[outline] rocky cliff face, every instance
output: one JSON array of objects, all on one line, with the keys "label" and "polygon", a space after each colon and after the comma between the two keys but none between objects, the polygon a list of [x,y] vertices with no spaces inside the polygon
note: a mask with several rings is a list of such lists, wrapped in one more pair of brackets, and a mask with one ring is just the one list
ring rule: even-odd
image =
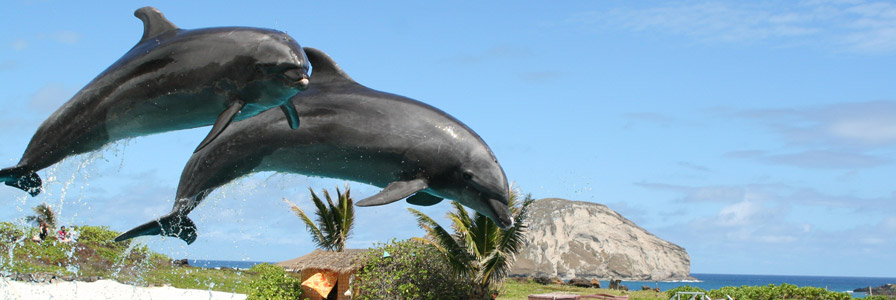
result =
[{"label": "rocky cliff face", "polygon": [[684,248],[663,240],[646,231],[614,211],[600,204],[551,198],[538,200],[530,208],[530,216],[525,246],[519,254],[511,272],[511,276],[558,276],[564,279],[578,278],[594,278],[605,280],[614,278],[625,280],[656,281],[694,279],[689,276],[689,257]]}]

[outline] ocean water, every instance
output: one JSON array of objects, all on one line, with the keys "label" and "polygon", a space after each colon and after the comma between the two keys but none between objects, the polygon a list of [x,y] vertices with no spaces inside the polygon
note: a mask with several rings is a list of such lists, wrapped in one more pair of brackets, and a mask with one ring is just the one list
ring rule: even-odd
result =
[{"label": "ocean water", "polygon": [[[653,288],[658,287],[664,291],[677,287],[687,285],[698,287],[708,290],[716,289],[726,286],[763,286],[771,284],[779,285],[785,283],[803,287],[807,286],[825,288],[831,291],[844,292],[850,292],[855,289],[866,287],[877,287],[887,284],[896,283],[896,277],[844,277],[822,276],[795,276],[773,275],[747,275],[725,274],[691,274],[691,276],[697,278],[698,282],[665,282],[643,281],[623,281],[622,284],[633,290],[639,290],[643,285]],[[225,267],[239,269],[246,269],[265,262],[241,261],[197,260],[189,259],[190,266],[209,268],[218,268]],[[601,280],[601,287],[609,287],[609,282]],[[863,297],[865,293],[854,293],[853,297]]]},{"label": "ocean water", "polygon": [[187,259],[190,266],[198,267],[215,269],[224,267],[236,269],[248,269],[258,264],[266,263],[268,262],[244,261],[235,261],[213,260],[205,260]]}]

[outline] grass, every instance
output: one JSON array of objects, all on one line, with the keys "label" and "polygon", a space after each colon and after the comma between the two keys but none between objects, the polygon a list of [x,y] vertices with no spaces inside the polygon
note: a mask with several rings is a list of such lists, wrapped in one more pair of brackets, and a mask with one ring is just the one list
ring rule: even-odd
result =
[{"label": "grass", "polygon": [[[150,251],[145,245],[131,245],[130,241],[118,242],[112,240],[119,234],[105,227],[81,226],[74,228],[81,234],[76,243],[61,243],[51,237],[40,243],[30,241],[30,228],[16,225],[6,222],[0,222],[0,270],[12,273],[48,273],[60,276],[97,277],[116,280],[123,283],[150,286],[170,285],[177,288],[211,290],[247,294],[249,290],[249,284],[260,276],[254,272],[229,269],[221,270],[184,266],[173,266],[169,257]],[[12,259],[8,258],[11,249]]]},{"label": "grass", "polygon": [[647,299],[651,300],[660,299],[664,300],[668,299],[665,292],[645,291],[621,291],[606,289],[586,288],[554,284],[544,285],[530,281],[524,282],[520,282],[512,280],[506,280],[504,286],[504,291],[498,296],[497,300],[525,300],[531,294],[538,294],[560,292],[580,295],[597,294],[628,295],[632,300],[643,299]]},{"label": "grass", "polygon": [[145,274],[142,278],[143,283],[154,286],[169,285],[176,288],[210,290],[225,292],[245,294],[250,293],[249,284],[259,278],[259,275],[253,272],[230,269],[217,270],[194,267],[159,267]]}]

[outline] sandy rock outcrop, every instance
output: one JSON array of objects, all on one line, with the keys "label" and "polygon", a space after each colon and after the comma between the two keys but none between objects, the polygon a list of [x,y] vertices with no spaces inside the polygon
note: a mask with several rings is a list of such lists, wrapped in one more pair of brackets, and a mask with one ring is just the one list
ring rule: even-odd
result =
[{"label": "sandy rock outcrop", "polygon": [[525,245],[518,255],[511,272],[511,276],[557,276],[564,279],[579,278],[615,279],[647,281],[691,280],[688,254],[684,248],[659,238],[643,229],[614,211],[603,205],[589,202],[571,201],[562,199],[550,198],[536,201],[530,208],[529,228],[526,234]]}]

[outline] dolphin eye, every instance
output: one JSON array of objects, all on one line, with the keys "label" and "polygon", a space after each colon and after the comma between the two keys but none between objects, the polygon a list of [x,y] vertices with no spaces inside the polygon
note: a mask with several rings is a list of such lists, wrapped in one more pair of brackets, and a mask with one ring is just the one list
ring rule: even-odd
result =
[{"label": "dolphin eye", "polygon": [[301,70],[297,68],[293,68],[285,71],[282,74],[282,76],[291,81],[297,81],[301,79],[302,79],[302,77]]},{"label": "dolphin eye", "polygon": [[464,179],[465,180],[469,181],[473,179],[473,175],[472,172],[468,171],[464,171],[462,174],[462,175]]}]

